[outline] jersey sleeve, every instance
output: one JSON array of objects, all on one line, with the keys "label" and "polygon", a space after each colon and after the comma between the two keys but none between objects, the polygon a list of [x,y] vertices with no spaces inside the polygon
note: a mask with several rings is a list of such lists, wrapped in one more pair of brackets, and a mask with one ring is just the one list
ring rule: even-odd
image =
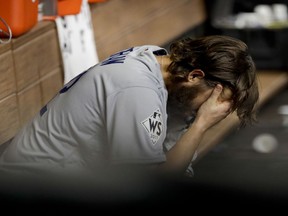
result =
[{"label": "jersey sleeve", "polygon": [[107,134],[110,151],[110,161],[115,164],[128,163],[147,164],[164,162],[166,158],[163,148],[163,144],[166,134],[167,115],[166,112],[166,102],[154,89],[143,87],[132,87],[121,91],[116,94],[109,96],[107,103]]}]

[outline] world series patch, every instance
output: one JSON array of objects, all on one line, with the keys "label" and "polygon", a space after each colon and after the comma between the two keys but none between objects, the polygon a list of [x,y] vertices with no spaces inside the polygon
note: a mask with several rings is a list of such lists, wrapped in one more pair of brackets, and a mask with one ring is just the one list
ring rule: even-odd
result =
[{"label": "world series patch", "polygon": [[163,129],[162,113],[161,113],[159,108],[153,112],[150,116],[141,122],[142,126],[143,125],[147,132],[153,145],[155,145],[159,139],[162,133]]}]

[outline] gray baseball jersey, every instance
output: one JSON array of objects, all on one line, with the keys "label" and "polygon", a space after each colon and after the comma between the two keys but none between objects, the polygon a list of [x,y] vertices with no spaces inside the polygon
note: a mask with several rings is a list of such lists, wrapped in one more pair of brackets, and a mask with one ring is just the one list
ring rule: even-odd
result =
[{"label": "gray baseball jersey", "polygon": [[165,162],[165,154],[163,148],[163,143],[166,136],[167,126],[167,115],[166,111],[167,93],[161,73],[160,66],[156,59],[155,54],[167,51],[157,46],[147,45],[130,48],[117,53],[80,74],[65,85],[53,99],[44,106],[41,110],[15,137],[0,158],[0,167],[16,168],[21,170],[42,168],[46,166],[55,168],[96,167],[100,164],[139,163],[144,164]]}]

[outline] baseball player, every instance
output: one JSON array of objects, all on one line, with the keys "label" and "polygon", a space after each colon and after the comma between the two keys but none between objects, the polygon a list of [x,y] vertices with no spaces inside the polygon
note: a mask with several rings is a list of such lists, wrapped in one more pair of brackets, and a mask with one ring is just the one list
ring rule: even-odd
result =
[{"label": "baseball player", "polygon": [[122,165],[134,165],[170,173],[185,173],[193,157],[202,138],[207,130],[235,111],[240,121],[243,126],[255,120],[255,105],[258,99],[258,89],[254,64],[247,47],[242,41],[226,36],[213,35],[199,38],[186,38],[173,42],[170,47],[170,53],[162,47],[151,45],[136,46],[118,52],[75,77],[60,90],[19,132],[5,149],[0,157],[0,170],[12,172],[59,172],[80,170],[85,169],[94,171],[100,168],[106,168]]}]

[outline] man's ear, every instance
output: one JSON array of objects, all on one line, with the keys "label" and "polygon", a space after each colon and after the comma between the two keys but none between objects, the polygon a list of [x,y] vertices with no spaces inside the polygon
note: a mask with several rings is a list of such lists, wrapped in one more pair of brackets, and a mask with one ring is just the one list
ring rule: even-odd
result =
[{"label": "man's ear", "polygon": [[200,69],[195,69],[191,71],[188,75],[188,81],[192,81],[196,79],[194,78],[201,79],[205,76],[205,73]]}]

